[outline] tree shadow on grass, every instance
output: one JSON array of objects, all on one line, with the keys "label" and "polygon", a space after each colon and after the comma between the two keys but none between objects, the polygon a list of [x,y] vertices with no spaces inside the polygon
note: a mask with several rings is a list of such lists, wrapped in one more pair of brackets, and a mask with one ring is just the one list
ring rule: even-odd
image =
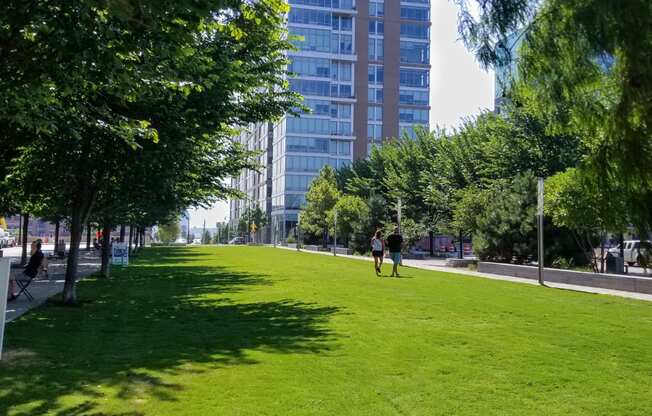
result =
[{"label": "tree shadow on grass", "polygon": [[[287,354],[325,354],[332,348],[334,335],[327,327],[330,317],[339,311],[334,307],[322,307],[289,299],[260,302],[235,301],[232,296],[247,289],[272,284],[266,276],[233,272],[223,268],[191,266],[164,267],[160,259],[156,268],[138,263],[122,270],[111,280],[98,279],[81,282],[79,291],[85,303],[80,308],[67,308],[50,305],[36,310],[7,327],[5,356],[0,366],[0,414],[39,415],[48,412],[59,415],[100,415],[98,405],[108,399],[136,404],[139,400],[150,399],[173,401],[186,386],[170,383],[170,376],[210,371],[225,366],[257,364],[247,355],[253,349]],[[75,394],[74,405],[59,399]],[[138,415],[137,410],[124,415]]]}]

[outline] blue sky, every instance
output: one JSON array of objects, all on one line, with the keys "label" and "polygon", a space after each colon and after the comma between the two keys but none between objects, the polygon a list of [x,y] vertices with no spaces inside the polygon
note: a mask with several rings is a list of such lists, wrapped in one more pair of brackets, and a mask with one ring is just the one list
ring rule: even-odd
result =
[{"label": "blue sky", "polygon": [[[458,126],[463,118],[476,115],[485,109],[493,109],[494,83],[493,71],[486,72],[482,70],[472,54],[464,47],[457,32],[457,7],[449,0],[431,0],[432,27],[431,32],[431,104],[430,125],[432,129],[436,126],[451,128]],[[228,217],[228,203],[222,202],[209,209],[191,210],[191,225],[200,227],[205,219],[208,227]]]}]

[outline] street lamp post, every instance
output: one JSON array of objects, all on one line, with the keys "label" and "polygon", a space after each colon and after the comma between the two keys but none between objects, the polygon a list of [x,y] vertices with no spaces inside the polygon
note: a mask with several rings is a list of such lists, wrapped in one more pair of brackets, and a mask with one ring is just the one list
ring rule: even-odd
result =
[{"label": "street lamp post", "polygon": [[401,225],[402,207],[401,198],[398,198],[397,203],[397,227],[399,231],[399,234],[401,231]]},{"label": "street lamp post", "polygon": [[537,229],[538,233],[538,280],[540,285],[544,285],[544,238],[543,234],[544,230],[543,228],[544,224],[544,179],[539,176],[537,186],[537,196],[538,202],[537,213],[538,225]]},{"label": "street lamp post", "polygon": [[297,216],[296,235],[297,233],[296,240],[296,247],[297,251],[300,251],[300,213],[298,213]]},{"label": "street lamp post", "polygon": [[335,210],[334,215],[334,240],[333,251],[333,255],[336,256],[337,244],[337,220],[338,214],[337,210]]},{"label": "street lamp post", "polygon": [[188,210],[187,212],[187,244],[191,243],[190,242],[190,214]]}]

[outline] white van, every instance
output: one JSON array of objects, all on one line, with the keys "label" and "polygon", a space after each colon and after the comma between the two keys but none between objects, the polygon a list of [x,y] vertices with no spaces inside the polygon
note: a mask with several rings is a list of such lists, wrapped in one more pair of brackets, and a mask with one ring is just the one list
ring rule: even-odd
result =
[{"label": "white van", "polygon": [[[633,266],[636,264],[641,264],[641,259],[643,256],[649,258],[652,254],[652,244],[650,241],[628,240],[623,243],[624,260],[629,266]],[[608,252],[617,257],[620,256],[620,245],[617,246],[608,250]]]}]

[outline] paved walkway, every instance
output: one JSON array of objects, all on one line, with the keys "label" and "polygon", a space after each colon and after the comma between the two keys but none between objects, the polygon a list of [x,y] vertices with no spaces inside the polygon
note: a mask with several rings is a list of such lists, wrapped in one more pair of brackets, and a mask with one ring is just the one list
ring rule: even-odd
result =
[{"label": "paved walkway", "polygon": [[[35,300],[29,301],[23,294],[16,300],[7,303],[6,318],[7,322],[13,321],[31,309],[41,305],[49,298],[63,291],[64,281],[64,273],[65,265],[63,261],[50,261],[48,267],[49,275],[49,279],[41,278],[33,281],[28,288]],[[82,278],[91,274],[99,270],[100,264],[100,260],[98,256],[91,253],[81,252],[79,262],[78,278]],[[14,262],[20,261],[17,258]]]},{"label": "paved walkway", "polygon": [[[538,285],[538,282],[534,280],[501,275],[477,272],[462,268],[453,268],[446,266],[445,260],[435,259],[413,260],[415,259],[403,259],[404,266],[427,270],[458,274],[517,283],[534,285]],[[546,287],[597,294],[603,294],[647,301],[652,301],[652,294],[646,294],[591,287],[557,283],[546,283]],[[371,257],[352,255],[342,255],[338,254],[337,257],[349,258],[358,260],[373,261]],[[332,252],[320,252],[308,250],[302,250],[300,252],[332,256]],[[277,248],[292,250],[296,251],[296,249],[287,247],[277,246]]]}]

